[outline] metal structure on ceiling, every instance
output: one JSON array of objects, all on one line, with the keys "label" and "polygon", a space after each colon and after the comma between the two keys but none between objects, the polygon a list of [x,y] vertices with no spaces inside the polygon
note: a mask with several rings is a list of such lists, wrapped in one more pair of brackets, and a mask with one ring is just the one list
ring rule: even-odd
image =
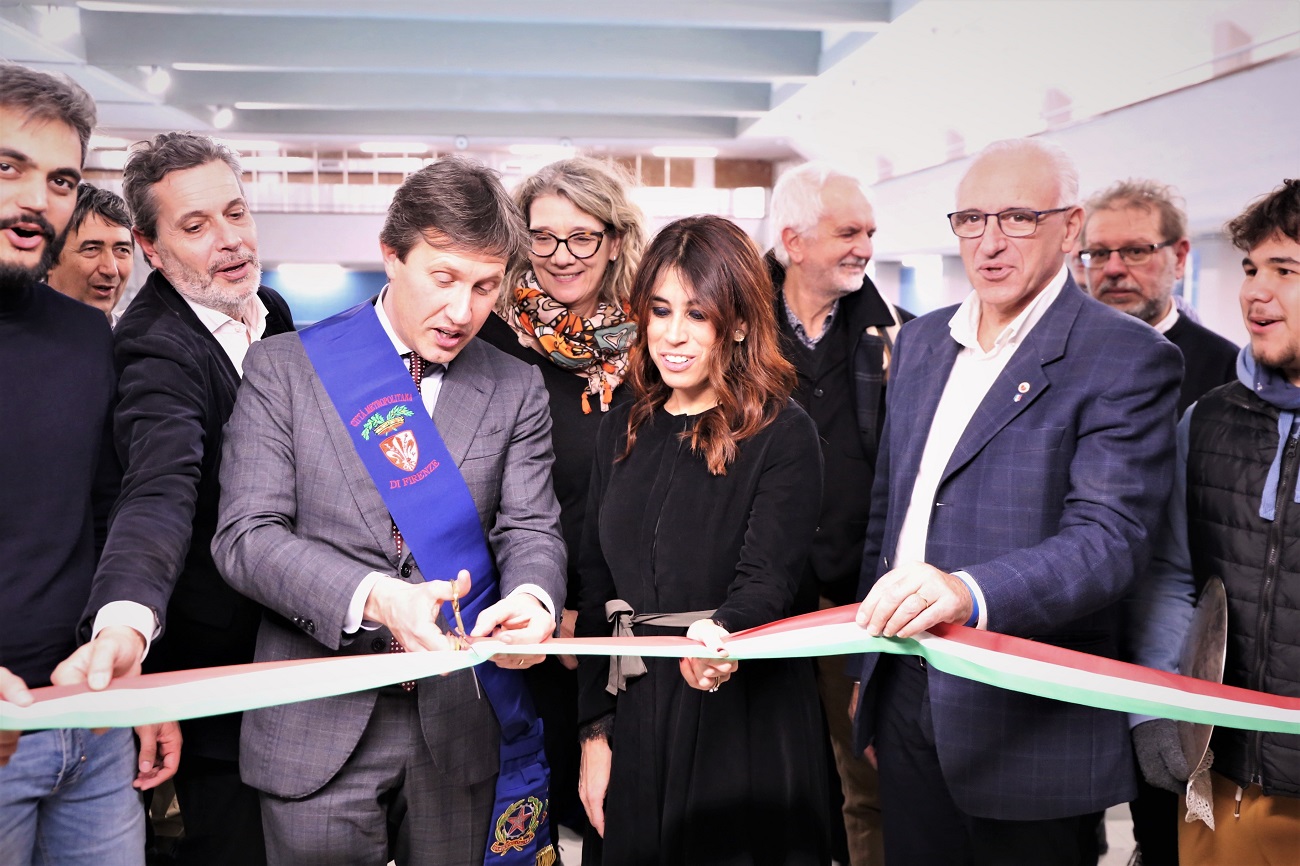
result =
[{"label": "metal structure on ceiling", "polygon": [[558,144],[628,153],[663,144],[713,146],[730,155],[776,158],[793,154],[779,139],[745,136],[750,125],[866,42],[916,0],[666,0],[651,4],[436,0],[129,0],[59,0],[49,3],[0,3],[0,56],[36,67],[66,71],[88,88],[99,104],[102,131],[125,138],[167,128],[221,129],[221,135],[341,148],[375,138],[418,141],[436,150],[493,148],[512,143]]}]

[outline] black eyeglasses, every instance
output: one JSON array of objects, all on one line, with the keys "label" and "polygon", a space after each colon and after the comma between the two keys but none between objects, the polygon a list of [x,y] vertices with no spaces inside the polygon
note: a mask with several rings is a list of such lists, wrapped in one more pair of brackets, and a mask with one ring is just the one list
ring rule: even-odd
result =
[{"label": "black eyeglasses", "polygon": [[592,232],[588,231],[574,233],[564,238],[559,237],[547,231],[538,230],[530,232],[531,237],[530,248],[532,254],[545,259],[555,254],[562,243],[573,257],[580,260],[591,258],[600,248],[605,232],[601,231]]},{"label": "black eyeglasses", "polygon": [[962,238],[978,238],[984,234],[989,216],[996,219],[1001,230],[1007,237],[1029,237],[1035,234],[1039,223],[1045,216],[1070,210],[1072,206],[1040,211],[1018,208],[1005,210],[995,214],[969,210],[947,214],[953,233]]},{"label": "black eyeglasses", "polygon": [[1176,241],[1166,241],[1158,244],[1151,244],[1131,245],[1116,249],[1086,249],[1080,251],[1080,257],[1086,268],[1093,269],[1099,269],[1105,267],[1112,253],[1117,253],[1125,265],[1133,266],[1145,264],[1157,250],[1173,245]]}]

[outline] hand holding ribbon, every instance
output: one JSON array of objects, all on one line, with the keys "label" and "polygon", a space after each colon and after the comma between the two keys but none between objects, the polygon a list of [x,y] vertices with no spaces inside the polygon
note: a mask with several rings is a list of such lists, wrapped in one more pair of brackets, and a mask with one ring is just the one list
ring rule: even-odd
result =
[{"label": "hand holding ribbon", "polygon": [[960,578],[922,562],[907,562],[881,576],[860,605],[855,621],[873,636],[911,638],[941,623],[964,624],[971,616],[973,605],[970,591]]},{"label": "hand holding ribbon", "polygon": [[[693,688],[711,692],[716,691],[721,684],[727,681],[738,668],[738,663],[734,661],[718,661],[711,659],[686,657],[679,660],[679,668],[686,682]],[[730,635],[726,629],[711,619],[696,620],[688,629],[686,637],[701,643],[719,658],[726,658],[730,655],[723,643]]]},{"label": "hand holding ribbon", "polygon": [[[505,644],[536,644],[547,640],[553,632],[556,624],[553,616],[538,599],[526,592],[519,591],[511,594],[481,611],[470,637],[493,637]],[[527,668],[542,661],[546,656],[538,655],[496,655],[492,660],[500,667],[508,669]]]}]

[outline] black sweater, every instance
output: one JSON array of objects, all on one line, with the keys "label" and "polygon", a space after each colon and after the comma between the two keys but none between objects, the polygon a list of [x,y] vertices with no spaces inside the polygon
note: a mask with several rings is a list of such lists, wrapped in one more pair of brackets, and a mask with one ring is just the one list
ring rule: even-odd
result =
[{"label": "black sweater", "polygon": [[55,666],[76,648],[76,623],[86,602],[120,476],[111,441],[111,421],[115,390],[111,334],[104,314],[41,285],[0,288],[0,520],[0,662],[34,687],[46,685]]}]

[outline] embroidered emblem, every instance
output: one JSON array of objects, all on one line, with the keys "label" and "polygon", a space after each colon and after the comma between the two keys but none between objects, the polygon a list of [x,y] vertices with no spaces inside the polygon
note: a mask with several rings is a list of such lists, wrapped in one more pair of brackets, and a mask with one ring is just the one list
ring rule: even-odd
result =
[{"label": "embroidered emblem", "polygon": [[386,435],[402,426],[405,422],[405,418],[412,417],[414,413],[404,404],[399,404],[390,409],[386,415],[380,412],[376,412],[366,419],[365,424],[361,431],[362,438],[368,441],[372,432],[378,435]]},{"label": "embroidered emblem", "polygon": [[521,851],[534,840],[538,828],[545,815],[546,805],[537,798],[532,796],[513,802],[497,819],[494,832],[495,840],[489,848],[493,853],[504,854],[512,850]]},{"label": "embroidered emblem", "polygon": [[[384,440],[380,444],[381,449],[389,461],[400,470],[407,472],[414,471],[418,464],[419,450],[414,433],[409,430],[404,430]],[[403,422],[398,418],[398,426]]]}]

